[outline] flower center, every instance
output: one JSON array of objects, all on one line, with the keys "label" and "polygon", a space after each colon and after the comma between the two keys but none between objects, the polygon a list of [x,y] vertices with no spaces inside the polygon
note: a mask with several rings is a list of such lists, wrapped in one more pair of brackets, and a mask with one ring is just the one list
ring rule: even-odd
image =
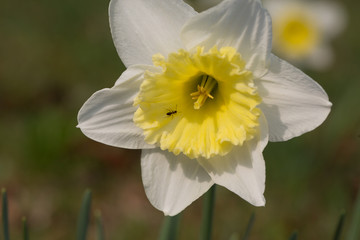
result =
[{"label": "flower center", "polygon": [[278,50],[283,52],[288,55],[292,55],[292,57],[302,57],[312,51],[319,39],[319,31],[314,20],[300,9],[294,9],[282,16],[278,17],[274,19],[274,45]]},{"label": "flower center", "polygon": [[200,85],[197,85],[197,91],[190,94],[190,95],[192,98],[192,99],[196,100],[194,104],[194,109],[200,109],[200,107],[202,107],[207,99],[207,98],[214,99],[214,98],[211,94],[212,90],[213,91],[217,84],[217,81],[212,77],[208,75],[203,75],[202,80]]},{"label": "flower center", "polygon": [[158,145],[161,149],[170,151],[177,155],[182,153],[191,158],[203,157],[208,158],[218,155],[226,155],[235,145],[242,145],[244,141],[252,139],[258,130],[258,118],[261,112],[257,107],[261,101],[253,82],[252,73],[245,69],[245,63],[235,49],[230,47],[224,47],[219,50],[215,46],[206,53],[202,47],[198,47],[196,51],[190,52],[181,49],[177,52],[169,54],[167,59],[161,55],[157,54],[153,56],[154,65],[161,67],[157,72],[146,71],[138,95],[134,101],[134,106],[138,106],[133,119],[136,125],[143,129],[146,143]]}]

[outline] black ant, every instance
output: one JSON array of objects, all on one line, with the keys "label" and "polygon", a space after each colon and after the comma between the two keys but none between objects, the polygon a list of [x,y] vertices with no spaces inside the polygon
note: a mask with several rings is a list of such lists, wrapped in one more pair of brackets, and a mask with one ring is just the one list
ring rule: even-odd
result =
[{"label": "black ant", "polygon": [[176,114],[177,114],[177,110],[173,110],[175,111],[170,111],[165,114],[168,116],[172,116]]},{"label": "black ant", "polygon": [[169,109],[168,108],[166,114],[168,117],[172,116],[170,117],[174,117],[174,114],[175,116],[178,112],[177,109],[177,105],[175,108],[175,110]]}]

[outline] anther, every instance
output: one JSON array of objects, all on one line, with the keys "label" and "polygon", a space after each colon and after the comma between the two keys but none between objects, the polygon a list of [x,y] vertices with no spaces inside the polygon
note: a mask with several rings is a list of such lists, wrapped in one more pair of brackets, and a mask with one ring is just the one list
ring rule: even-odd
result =
[{"label": "anther", "polygon": [[194,109],[199,109],[203,106],[207,99],[207,98],[214,99],[214,98],[211,94],[211,93],[217,84],[217,81],[212,77],[208,75],[203,75],[202,79],[201,84],[197,86],[197,91],[190,94],[191,98],[197,101],[194,102]]}]

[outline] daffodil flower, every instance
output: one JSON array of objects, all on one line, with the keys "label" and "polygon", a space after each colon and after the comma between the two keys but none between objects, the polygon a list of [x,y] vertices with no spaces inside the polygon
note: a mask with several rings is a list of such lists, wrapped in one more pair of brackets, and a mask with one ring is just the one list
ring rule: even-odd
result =
[{"label": "daffodil flower", "polygon": [[146,194],[152,204],[167,215],[177,214],[202,195],[214,184],[224,186],[255,206],[262,206],[266,203],[263,195],[265,186],[265,164],[262,153],[268,141],[284,141],[310,131],[322,123],[329,113],[331,105],[325,92],[316,82],[299,70],[271,53],[271,18],[258,0],[226,0],[209,10],[199,13],[181,0],[112,0],[110,4],[110,26],[114,42],[121,59],[127,68],[113,86],[96,92],[85,102],[78,115],[79,127],[87,137],[112,146],[131,149],[142,149],[141,160],[142,178]]},{"label": "daffodil flower", "polygon": [[330,1],[279,0],[265,0],[264,5],[269,11],[273,19],[274,51],[281,56],[294,63],[300,65],[317,70],[325,70],[330,67],[334,60],[334,55],[330,43],[331,40],[342,32],[345,26],[346,20],[346,15],[344,10],[340,5]]}]

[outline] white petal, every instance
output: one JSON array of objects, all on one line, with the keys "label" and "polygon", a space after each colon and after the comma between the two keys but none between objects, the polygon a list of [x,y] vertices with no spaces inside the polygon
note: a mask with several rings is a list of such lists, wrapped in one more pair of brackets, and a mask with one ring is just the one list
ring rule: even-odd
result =
[{"label": "white petal", "polygon": [[103,89],[93,94],[84,104],[80,110],[78,116],[78,126],[86,136],[96,141],[109,145],[119,147],[132,149],[147,148],[152,148],[155,147],[144,142],[144,137],[141,129],[134,125],[133,120],[133,115],[137,108],[133,106],[133,101],[139,90],[143,77],[144,71],[150,67],[142,66],[134,66],[127,69],[120,77],[113,88],[109,89]]},{"label": "white petal", "polygon": [[324,90],[315,81],[295,67],[273,55],[268,73],[260,79],[256,80],[256,84],[258,87],[258,91],[263,101],[260,107],[264,114],[268,122],[269,128],[269,137],[270,141],[284,141],[312,130],[321,124],[326,118],[329,113],[332,104],[328,101],[328,97]]},{"label": "white petal", "polygon": [[198,164],[196,160],[190,159],[181,154],[177,156],[169,152],[157,148],[149,150],[143,150],[141,160],[143,182],[146,194],[153,206],[165,213],[163,214],[172,216],[177,214],[206,192],[213,184],[212,180],[202,167]]},{"label": "white petal", "polygon": [[200,164],[204,167],[215,183],[223,186],[232,191],[250,203],[256,206],[265,206],[265,199],[263,195],[265,188],[265,162],[263,158],[262,152],[268,141],[268,133],[266,121],[262,115],[260,121],[261,131],[260,129],[261,136],[259,136],[250,141],[245,142],[243,146],[235,146],[232,151],[225,156],[208,159],[203,158],[199,159]]},{"label": "white petal", "polygon": [[114,42],[119,55],[126,67],[135,64],[152,64],[152,54],[160,53],[166,56],[171,52],[176,51],[182,47],[180,39],[180,31],[184,23],[191,17],[197,14],[191,7],[180,0],[112,0],[109,7],[110,23],[111,30]]},{"label": "white petal", "polygon": [[254,76],[261,76],[267,63],[271,48],[271,40],[272,34],[270,17],[266,10],[262,8],[260,1],[248,0],[229,0],[223,2],[191,19],[184,27],[181,34],[182,39],[187,49],[191,49],[197,46],[204,46],[206,50],[212,48],[215,44],[219,47],[228,46],[235,47],[247,63],[247,68],[253,71]]},{"label": "white petal", "polygon": [[286,13],[288,5],[289,6],[293,6],[295,1],[289,0],[265,0],[264,2],[263,0],[263,5],[269,12],[272,18],[273,18],[284,15],[284,13]]}]

